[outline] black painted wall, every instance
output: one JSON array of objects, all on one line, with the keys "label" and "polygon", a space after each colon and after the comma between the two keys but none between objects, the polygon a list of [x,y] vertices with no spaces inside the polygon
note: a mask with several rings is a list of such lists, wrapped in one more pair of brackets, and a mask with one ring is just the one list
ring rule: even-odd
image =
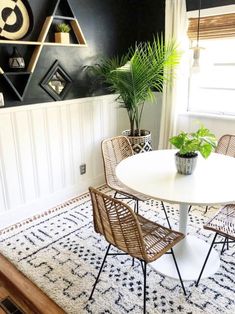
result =
[{"label": "black painted wall", "polygon": [[[4,93],[5,102],[5,106],[23,105],[41,102],[53,101],[53,99],[38,85],[55,60],[59,60],[61,64],[73,80],[72,87],[64,99],[68,99],[91,96],[91,83],[83,69],[83,65],[88,65],[96,61],[98,55],[107,55],[109,56],[123,53],[136,41],[152,39],[153,35],[164,30],[164,0],[154,1],[150,0],[70,0],[70,3],[79,22],[88,44],[88,48],[66,47],[44,47],[30,83],[28,90],[23,101],[18,101],[2,78],[0,81],[0,91]],[[34,28],[32,33],[27,38],[22,39],[36,41],[44,21],[47,16],[52,14],[55,1],[41,0],[31,0],[30,2],[34,15]],[[9,56],[12,51],[12,46],[0,45],[0,64],[7,64]],[[28,46],[18,46],[19,50],[27,62],[30,58],[33,48]],[[105,93],[102,91],[97,91],[96,94]]]},{"label": "black painted wall", "polygon": [[[4,93],[5,102],[6,106],[10,106],[49,101],[54,100],[38,85],[55,60],[59,60],[61,64],[69,74],[73,80],[72,87],[66,97],[66,99],[89,96],[89,84],[86,80],[84,71],[82,71],[82,67],[87,64],[92,63],[98,54],[111,55],[117,54],[120,51],[124,51],[127,49],[126,44],[130,42],[125,31],[128,20],[126,17],[129,11],[126,7],[126,0],[104,0],[100,1],[94,0],[70,0],[70,3],[79,22],[88,44],[88,48],[66,47],[46,47],[44,46],[25,97],[23,102],[16,100],[16,96],[12,93],[9,87],[1,77],[0,83],[0,91]],[[34,15],[34,28],[32,33],[22,40],[27,40],[36,41],[46,17],[52,14],[55,1],[41,0],[31,0],[30,2]],[[0,45],[0,61],[1,65],[8,63],[8,59],[12,52],[12,46],[8,45]],[[34,47],[28,46],[18,46],[18,49],[27,62],[29,59]]]},{"label": "black painted wall", "polygon": [[[132,45],[137,41],[151,40],[156,34],[164,31],[165,0],[70,0],[70,3],[79,22],[88,44],[88,48],[66,47],[44,47],[42,52],[25,97],[22,102],[16,100],[16,96],[9,89],[0,76],[0,92],[4,92],[5,105],[8,106],[22,105],[43,102],[54,101],[39,85],[41,81],[55,60],[58,60],[71,77],[73,81],[71,89],[64,99],[68,99],[91,96],[91,82],[83,70],[83,66],[95,63],[99,55],[107,55],[109,56],[123,53]],[[34,28],[31,34],[22,40],[29,40],[36,41],[46,17],[52,14],[54,5],[57,0],[29,0],[34,14]],[[0,64],[7,64],[8,58],[12,51],[12,47],[0,44]],[[202,7],[208,7],[235,3],[233,0],[202,0]],[[33,50],[33,47],[25,46],[18,46],[27,63]],[[198,8],[197,0],[187,0],[187,9],[192,10]],[[97,91],[97,94],[105,92],[103,91]]]}]

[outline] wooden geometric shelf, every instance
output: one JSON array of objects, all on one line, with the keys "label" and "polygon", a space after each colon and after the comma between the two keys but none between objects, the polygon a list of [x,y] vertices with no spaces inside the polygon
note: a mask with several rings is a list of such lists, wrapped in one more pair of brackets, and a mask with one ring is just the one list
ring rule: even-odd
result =
[{"label": "wooden geometric shelf", "polygon": [[32,73],[28,72],[5,72],[4,71],[3,76],[11,89],[15,94],[20,101],[22,101],[25,95],[26,91],[31,79],[32,75]]},{"label": "wooden geometric shelf", "polygon": [[[68,0],[57,0],[53,12],[51,16],[46,17],[42,28],[37,41],[0,40],[0,44],[27,45],[31,45],[35,47],[29,62],[27,68],[26,72],[5,72],[0,66],[0,73],[4,78],[17,98],[22,101],[24,97],[35,69],[40,56],[42,50],[44,46],[50,46],[73,47],[87,47],[86,41],[76,17]],[[75,41],[70,44],[66,44],[56,43],[48,40],[50,30],[53,26],[53,21],[65,21],[70,24],[72,33]]]}]

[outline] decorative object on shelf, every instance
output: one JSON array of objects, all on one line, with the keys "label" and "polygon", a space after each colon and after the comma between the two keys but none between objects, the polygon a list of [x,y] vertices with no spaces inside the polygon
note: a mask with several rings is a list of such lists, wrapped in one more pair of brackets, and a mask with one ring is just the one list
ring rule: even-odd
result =
[{"label": "decorative object on shelf", "polygon": [[120,107],[126,109],[129,119],[130,129],[129,134],[131,137],[142,136],[140,125],[145,102],[147,100],[155,100],[153,89],[161,91],[165,82],[173,78],[173,74],[172,67],[178,65],[180,58],[180,53],[174,40],[164,42],[163,35],[155,39],[151,42],[141,42],[136,45],[135,49],[129,48],[128,52],[121,57],[103,58],[93,66],[88,66],[85,68],[103,82],[106,83],[111,91],[118,94],[117,101],[121,104]]},{"label": "decorative object on shelf", "polygon": [[57,59],[45,76],[40,84],[43,89],[55,100],[62,100],[65,96],[70,88],[72,83],[72,79],[70,77],[62,67],[59,63]]},{"label": "decorative object on shelf", "polygon": [[178,173],[186,175],[192,174],[196,166],[197,156],[198,156],[197,152],[199,152],[205,159],[208,158],[212,151],[216,148],[217,144],[216,138],[214,134],[210,132],[210,130],[201,125],[199,129],[196,132],[188,133],[182,131],[177,135],[170,138],[169,140],[172,145],[179,149],[175,156],[176,166]]},{"label": "decorative object on shelf", "polygon": [[4,107],[4,100],[3,93],[0,93],[0,107]]},{"label": "decorative object on shelf", "polygon": [[5,37],[3,38],[14,40],[21,39],[30,33],[33,27],[33,14],[30,6],[27,0],[5,0],[0,2],[0,37]]},{"label": "decorative object on shelf", "polygon": [[[51,28],[55,21],[62,20],[69,21],[69,22],[73,31],[74,43],[64,46],[82,47],[86,47],[86,41],[80,26],[69,2],[69,0],[57,0],[54,4],[52,15],[46,17],[36,43],[34,42],[14,40],[13,44],[27,46],[31,45],[35,46],[30,58],[26,65],[26,69],[24,70],[19,71],[20,67],[14,68],[10,68],[12,71],[5,70],[5,65],[0,64],[0,74],[7,84],[11,93],[19,100],[23,101],[34,72],[41,53],[43,49],[42,48],[47,45],[58,45],[53,42],[47,42],[46,39],[49,34]],[[6,28],[5,24],[11,23],[12,29],[16,18],[13,11],[13,2],[17,8],[17,5],[24,3],[30,16],[30,8],[28,8],[26,0],[21,1],[17,0],[11,1],[12,0],[0,1],[0,50],[6,44],[6,40],[2,39],[4,33],[2,27]],[[60,86],[61,93],[55,92],[55,85],[54,88],[54,94],[51,86],[48,92],[54,99],[59,100],[64,97],[70,85],[68,80],[64,89]],[[21,59],[20,65],[23,69],[23,62]],[[32,25],[33,16],[29,20]],[[17,37],[11,37],[8,39],[13,39]],[[7,42],[11,43],[11,41],[7,41]],[[29,28],[30,31],[31,26]]]},{"label": "decorative object on shelf", "polygon": [[25,68],[25,63],[24,59],[20,54],[17,48],[15,47],[13,47],[13,52],[10,58],[9,59],[9,68],[12,70],[21,70]]},{"label": "decorative object on shelf", "polygon": [[69,31],[70,33],[71,28],[68,24],[64,23],[61,23],[56,25],[55,42],[58,43],[69,44],[70,42],[70,36]]}]

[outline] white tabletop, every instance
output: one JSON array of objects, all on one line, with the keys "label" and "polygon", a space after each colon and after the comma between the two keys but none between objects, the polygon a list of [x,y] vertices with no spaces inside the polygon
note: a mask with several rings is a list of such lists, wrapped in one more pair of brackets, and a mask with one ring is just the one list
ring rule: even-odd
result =
[{"label": "white tabletop", "polygon": [[[177,244],[174,250],[183,280],[196,280],[199,274],[209,248],[209,244],[198,238],[197,236],[188,234],[187,230],[188,210],[188,205],[213,205],[235,203],[235,158],[230,157],[223,155],[214,153],[205,160],[199,154],[195,172],[191,175],[182,175],[177,173],[175,162],[175,156],[176,150],[159,150],[136,155],[126,158],[117,166],[116,171],[117,176],[122,183],[136,191],[147,195],[158,200],[166,201],[170,203],[179,204],[179,214],[178,229],[185,234],[184,240]],[[151,265],[161,273],[174,278],[178,278],[172,258],[168,253],[163,256]],[[212,276],[218,269],[220,265],[220,260],[218,254],[213,248],[205,268],[202,278]]]},{"label": "white tabletop", "polygon": [[220,204],[235,203],[235,158],[219,154],[213,153],[206,160],[199,154],[195,172],[191,175],[186,175],[178,174],[175,165],[175,156],[176,150],[158,150],[132,156],[125,159],[117,166],[116,171],[117,176],[122,183],[136,191],[140,192],[154,198],[172,203],[198,205],[213,205]]}]

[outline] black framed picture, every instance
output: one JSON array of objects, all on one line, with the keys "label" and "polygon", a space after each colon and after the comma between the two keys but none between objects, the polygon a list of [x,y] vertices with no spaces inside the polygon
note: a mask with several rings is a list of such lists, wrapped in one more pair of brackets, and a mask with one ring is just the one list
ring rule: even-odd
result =
[{"label": "black framed picture", "polygon": [[72,83],[72,79],[71,78],[62,67],[59,62],[60,61],[56,60],[43,79],[40,84],[41,87],[55,100],[63,100],[65,96],[70,88]]}]

